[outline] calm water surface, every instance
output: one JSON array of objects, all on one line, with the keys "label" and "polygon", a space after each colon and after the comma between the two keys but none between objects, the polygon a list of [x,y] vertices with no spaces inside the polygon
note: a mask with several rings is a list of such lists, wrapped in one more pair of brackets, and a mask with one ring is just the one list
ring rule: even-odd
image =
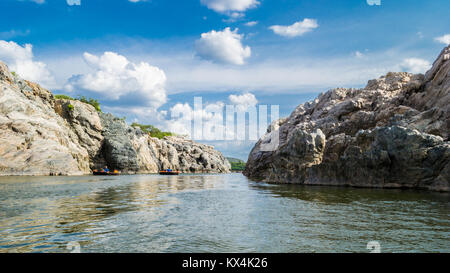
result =
[{"label": "calm water surface", "polygon": [[431,192],[265,184],[251,182],[240,174],[224,175],[191,175],[171,176],[143,175],[108,177],[0,177],[0,252],[68,252],[67,243],[75,241],[81,245],[81,252],[367,252],[367,242],[375,240],[381,243],[381,252],[450,252],[450,194]]}]

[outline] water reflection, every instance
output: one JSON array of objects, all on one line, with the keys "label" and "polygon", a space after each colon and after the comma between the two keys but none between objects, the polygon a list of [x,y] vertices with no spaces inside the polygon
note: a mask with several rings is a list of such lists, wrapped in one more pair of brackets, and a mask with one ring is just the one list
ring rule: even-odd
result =
[{"label": "water reflection", "polygon": [[172,176],[142,175],[111,177],[10,177],[0,178],[0,252],[66,252],[67,242],[76,241],[80,243],[83,252],[297,252],[330,252],[365,251],[365,244],[370,240],[381,240],[384,251],[449,251],[450,224],[448,194],[408,191],[362,189],[289,185],[272,185],[251,182],[239,174],[226,175],[190,175]]},{"label": "water reflection", "polygon": [[[142,176],[124,176],[114,179],[108,178],[100,179],[89,177],[35,177],[31,178],[21,177],[3,177],[0,185],[1,217],[0,222],[2,239],[0,239],[0,252],[10,251],[26,252],[46,250],[56,251],[65,249],[65,243],[70,240],[79,240],[84,247],[97,237],[113,232],[113,229],[105,230],[95,230],[95,225],[108,217],[127,212],[147,209],[153,207],[158,207],[168,203],[169,197],[165,194],[183,191],[209,189],[219,186],[222,179],[218,176],[191,176]],[[59,198],[52,200],[46,197],[42,197],[43,193],[48,194],[52,191],[57,192],[62,190],[65,194]],[[21,196],[26,197],[31,195],[37,198],[24,198],[22,206],[17,202]],[[84,190],[83,185],[93,190],[76,194]],[[177,202],[175,197],[171,197],[169,201],[173,204]],[[48,188],[42,193],[43,186]],[[71,186],[74,184],[82,188]],[[42,235],[45,233],[54,235]]]},{"label": "water reflection", "polygon": [[[336,252],[336,247],[333,243],[339,243],[338,249],[342,251],[350,251],[355,248],[355,240],[360,241],[361,247],[368,241],[376,239],[384,243],[384,249],[392,252],[401,251],[441,251],[450,249],[450,202],[450,195],[446,193],[406,190],[361,189],[318,186],[282,185],[251,183],[250,187],[264,192],[282,200],[287,205],[285,210],[292,218],[299,232],[309,232],[301,236],[309,238],[310,248],[317,248],[324,252]],[[296,204],[294,209],[289,205],[291,202],[285,200],[290,200]],[[328,248],[322,245],[327,243],[332,243]],[[313,241],[320,242],[314,245]]]},{"label": "water reflection", "polygon": [[393,202],[400,201],[405,202],[409,201],[416,202],[422,200],[426,202],[431,201],[441,202],[444,204],[450,202],[450,193],[432,192],[417,190],[403,189],[381,189],[361,188],[345,187],[323,186],[298,185],[288,184],[272,184],[251,182],[249,185],[252,189],[262,190],[270,193],[277,197],[288,198],[297,198],[305,201],[329,203],[350,203],[355,202],[378,201]]}]

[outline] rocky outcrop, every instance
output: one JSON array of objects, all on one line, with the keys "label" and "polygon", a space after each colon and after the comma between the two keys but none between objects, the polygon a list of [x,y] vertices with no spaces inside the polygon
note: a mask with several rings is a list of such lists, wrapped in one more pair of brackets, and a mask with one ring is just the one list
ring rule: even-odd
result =
[{"label": "rocky outcrop", "polygon": [[0,175],[22,175],[65,174],[80,174],[89,172],[89,152],[81,146],[76,135],[73,130],[68,130],[68,122],[54,111],[55,101],[51,93],[35,84],[23,80],[11,74],[4,63],[0,63]]},{"label": "rocky outcrop", "polygon": [[230,169],[229,163],[222,154],[208,145],[203,145],[181,137],[167,137],[163,139],[153,138],[139,129],[129,126],[125,121],[110,114],[99,113],[91,105],[75,100],[55,99],[51,92],[10,73],[6,65],[0,62],[0,175],[78,175],[91,173],[92,169],[107,165],[111,168],[118,169],[126,173],[156,173],[161,169],[170,168],[192,173],[227,173]]},{"label": "rocky outcrop", "polygon": [[[320,95],[313,101],[299,105],[289,117],[274,122],[269,128],[267,133],[255,146],[250,153],[244,174],[252,179],[278,183],[293,183],[317,185],[333,185],[390,188],[416,188],[443,191],[450,191],[450,145],[449,141],[450,113],[450,47],[446,47],[426,74],[390,73],[378,79],[369,81],[366,87],[361,89],[336,88]],[[277,148],[268,151],[262,147],[269,142],[276,143],[274,136],[278,136],[279,142]]]},{"label": "rocky outcrop", "polygon": [[125,121],[110,114],[105,114],[101,113],[100,116],[103,129],[104,142],[102,154],[104,158],[98,158],[93,161],[97,162],[98,167],[105,163],[112,168],[120,169],[132,173],[154,173],[162,169],[169,169],[179,170],[185,173],[226,173],[230,171],[231,166],[221,153],[216,150],[211,146],[194,142],[194,141],[178,136],[168,136],[163,139],[154,138],[145,133],[140,128],[128,126]]}]

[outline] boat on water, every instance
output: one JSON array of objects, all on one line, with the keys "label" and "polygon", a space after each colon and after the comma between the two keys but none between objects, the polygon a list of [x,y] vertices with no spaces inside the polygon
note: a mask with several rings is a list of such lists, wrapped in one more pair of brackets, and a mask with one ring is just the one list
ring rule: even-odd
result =
[{"label": "boat on water", "polygon": [[169,169],[165,170],[163,170],[159,171],[159,174],[162,175],[177,175],[181,173],[178,171],[176,171]]},{"label": "boat on water", "polygon": [[100,170],[93,170],[93,175],[120,175],[120,172],[118,170],[110,171],[106,171],[102,169]]}]

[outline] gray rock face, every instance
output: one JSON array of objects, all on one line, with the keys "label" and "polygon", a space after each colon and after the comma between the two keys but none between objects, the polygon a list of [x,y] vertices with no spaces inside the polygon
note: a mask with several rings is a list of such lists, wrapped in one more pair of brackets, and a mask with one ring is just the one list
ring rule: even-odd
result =
[{"label": "gray rock face", "polygon": [[226,173],[230,171],[231,165],[221,153],[217,151],[211,146],[197,143],[191,140],[179,137],[169,136],[171,137],[165,137],[163,141],[156,138],[151,138],[151,142],[156,146],[164,147],[165,148],[155,149],[160,152],[155,155],[160,159],[162,169],[167,168],[180,170],[184,172],[199,173],[206,173],[215,172]]},{"label": "gray rock face", "polygon": [[95,160],[97,168],[106,164],[112,168],[116,168],[129,173],[155,173],[162,169],[169,169],[179,170],[185,173],[228,173],[231,168],[229,163],[220,152],[216,151],[212,146],[201,144],[182,137],[172,136],[161,139],[152,137],[145,133],[140,129],[129,126],[125,121],[110,114],[105,114],[101,113],[100,116],[103,129],[104,142],[102,154],[104,158],[98,158]]},{"label": "gray rock face", "polygon": [[105,161],[110,168],[125,170],[129,172],[138,172],[140,168],[138,161],[138,152],[133,148],[132,140],[136,135],[133,129],[128,126],[125,121],[115,117],[110,114],[100,114],[103,127],[104,142],[102,155],[104,156]]},{"label": "gray rock face", "polygon": [[264,137],[255,145],[249,156],[244,174],[252,179],[278,183],[294,183],[320,185],[333,185],[390,188],[417,188],[441,191],[450,191],[450,146],[449,142],[450,112],[450,60],[446,55],[450,54],[450,47],[446,47],[426,74],[392,73],[375,80],[370,80],[364,89],[353,89],[337,88],[320,95],[313,101],[299,105],[288,118],[282,119],[269,126],[267,136],[275,131],[279,134],[279,146],[273,151],[266,151],[261,148],[268,138]]},{"label": "gray rock face", "polygon": [[160,169],[171,168],[185,172],[208,173],[226,173],[230,171],[230,165],[223,155],[210,146],[201,144],[179,137],[167,137],[161,140],[149,136],[137,128],[130,127],[125,121],[110,114],[99,113],[90,105],[74,100],[55,99],[51,92],[11,74],[6,65],[0,62],[0,175],[78,175],[91,173],[92,169],[107,165],[111,168],[119,169],[125,173],[157,173]]}]

